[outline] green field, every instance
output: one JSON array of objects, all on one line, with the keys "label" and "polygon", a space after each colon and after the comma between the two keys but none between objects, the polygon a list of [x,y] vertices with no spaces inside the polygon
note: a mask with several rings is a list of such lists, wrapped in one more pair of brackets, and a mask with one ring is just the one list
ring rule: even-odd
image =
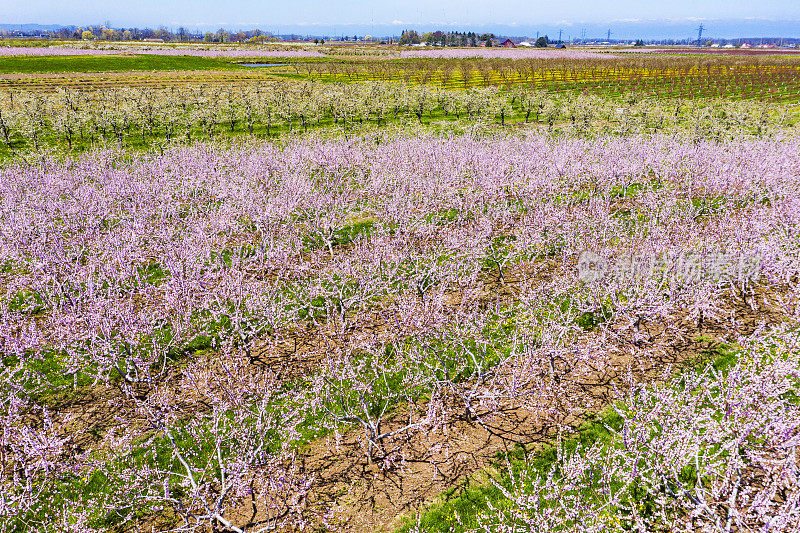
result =
[{"label": "green field", "polygon": [[0,73],[63,73],[96,72],[153,71],[219,70],[239,70],[248,68],[226,59],[189,56],[130,55],[82,55],[78,56],[0,56]]}]

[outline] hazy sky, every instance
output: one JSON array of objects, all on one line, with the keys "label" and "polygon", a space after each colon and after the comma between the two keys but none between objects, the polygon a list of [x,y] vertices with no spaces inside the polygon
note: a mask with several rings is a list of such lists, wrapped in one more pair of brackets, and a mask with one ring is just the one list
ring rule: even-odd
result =
[{"label": "hazy sky", "polygon": [[795,21],[800,33],[800,0],[663,0],[656,2],[644,0],[559,0],[534,2],[521,0],[331,0],[327,1],[301,0],[0,0],[0,23],[25,23],[85,25],[109,22],[113,27],[132,26],[155,26],[201,28],[255,28],[308,27],[308,34],[318,31],[345,31],[348,25],[361,26],[374,24],[379,27],[394,26],[399,28],[431,25],[460,27],[501,25],[531,28],[539,25],[572,27],[576,33],[579,26],[615,23],[626,24],[650,24],[655,21],[697,25],[701,20],[751,20],[788,25]]}]

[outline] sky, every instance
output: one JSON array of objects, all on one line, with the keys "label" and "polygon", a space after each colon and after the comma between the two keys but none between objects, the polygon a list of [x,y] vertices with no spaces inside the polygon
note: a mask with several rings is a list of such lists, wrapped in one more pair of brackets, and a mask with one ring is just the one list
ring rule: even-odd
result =
[{"label": "sky", "polygon": [[[606,27],[612,28],[612,37],[625,38],[627,33],[646,33],[653,38],[658,31],[675,32],[678,38],[701,23],[708,28],[707,35],[713,37],[715,25],[720,37],[750,36],[754,32],[780,31],[782,36],[800,36],[800,0],[663,0],[656,2],[645,0],[558,0],[549,1],[511,0],[290,0],[33,0],[0,0],[0,23],[20,24],[27,23],[73,25],[82,26],[108,23],[113,27],[166,27],[172,29],[182,26],[195,30],[238,29],[259,28],[277,33],[342,34],[362,33],[372,30],[378,35],[391,35],[405,28],[421,29],[448,28],[455,30],[499,28],[500,33],[521,35],[559,30],[579,36],[583,30],[599,33]],[[723,35],[722,32],[745,32],[741,35]]]}]

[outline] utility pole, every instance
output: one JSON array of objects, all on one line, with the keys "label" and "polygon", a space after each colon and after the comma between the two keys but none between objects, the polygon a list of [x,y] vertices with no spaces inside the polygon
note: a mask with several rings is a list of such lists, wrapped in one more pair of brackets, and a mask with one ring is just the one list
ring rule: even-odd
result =
[{"label": "utility pole", "polygon": [[704,27],[702,23],[701,23],[698,29],[698,33],[697,46],[700,47],[701,45],[702,31],[703,33]]}]

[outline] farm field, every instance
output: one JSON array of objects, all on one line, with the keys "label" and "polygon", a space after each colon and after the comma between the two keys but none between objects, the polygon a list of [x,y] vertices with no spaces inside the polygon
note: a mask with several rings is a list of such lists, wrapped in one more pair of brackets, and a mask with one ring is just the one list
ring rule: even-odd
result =
[{"label": "farm field", "polygon": [[218,70],[244,68],[225,60],[204,57],[165,55],[148,55],[100,55],[38,56],[0,56],[0,73],[53,73],[76,72],[118,72],[139,71]]},{"label": "farm field", "polygon": [[799,474],[800,290],[800,58],[642,55],[511,59],[447,51],[448,57],[361,58],[335,50],[326,58],[275,56],[276,67],[250,68],[233,48],[224,56],[198,55],[0,55],[0,250],[0,529],[10,531],[314,531],[383,532],[610,531],[797,531],[800,526]]},{"label": "farm field", "polygon": [[[800,54],[747,56],[715,55],[667,55],[656,53],[617,54],[574,51],[505,50],[474,52],[468,49],[432,50],[394,53],[390,48],[384,57],[366,47],[339,47],[345,52],[333,51],[338,47],[328,47],[318,50],[193,50],[168,49],[123,51],[124,55],[112,55],[116,50],[85,50],[93,55],[23,55],[53,49],[29,47],[20,55],[0,53],[0,71],[8,81],[27,74],[189,70],[239,70],[248,68],[242,64],[272,58],[268,63],[285,63],[288,68],[276,70],[289,77],[333,82],[376,81],[431,85],[451,89],[494,86],[507,88],[522,86],[552,92],[579,91],[616,97],[631,92],[662,98],[741,98],[775,101],[797,101],[800,97]],[[71,54],[83,50],[64,47],[55,51]]]},{"label": "farm field", "polygon": [[764,100],[798,100],[798,75],[800,71],[800,56],[762,57],[745,60],[734,58],[699,59],[694,57],[643,55],[618,58],[610,54],[596,54],[593,59],[563,55],[553,51],[524,59],[473,58],[466,54],[461,58],[436,58],[330,63],[320,62],[306,65],[306,77],[331,81],[356,81],[363,80],[398,81],[408,84],[427,84],[451,89],[484,86],[514,87],[524,86],[552,92],[578,91],[617,97],[632,92],[650,96],[672,98],[748,98]]},{"label": "farm field", "polygon": [[235,84],[241,82],[264,80],[270,75],[253,69],[238,69],[236,70],[214,71],[201,70],[197,71],[140,72],[132,71],[114,72],[64,73],[12,74],[0,75],[0,87],[6,94],[18,92],[53,93],[60,89],[75,89],[87,92],[101,91],[107,89],[149,87],[158,88],[187,87],[193,85],[206,85]]},{"label": "farm field", "polygon": [[308,58],[325,57],[315,50],[304,49],[263,49],[263,47],[238,49],[218,48],[208,50],[188,48],[169,48],[131,47],[109,48],[57,47],[0,47],[0,56],[23,57],[57,57],[106,55],[141,56],[199,57],[212,58],[248,58],[252,57],[293,58]]}]

